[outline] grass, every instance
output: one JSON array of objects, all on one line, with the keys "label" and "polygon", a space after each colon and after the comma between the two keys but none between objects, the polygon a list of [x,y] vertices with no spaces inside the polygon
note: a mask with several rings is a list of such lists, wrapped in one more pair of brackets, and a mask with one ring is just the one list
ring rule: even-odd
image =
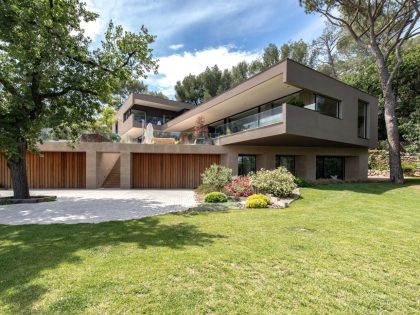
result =
[{"label": "grass", "polygon": [[325,185],[302,189],[302,198],[286,209],[240,210],[157,216],[140,220],[97,224],[0,226],[0,314],[139,314],[144,313],[167,314],[213,314],[346,313],[393,313],[406,314],[419,313],[420,305],[420,181],[411,181],[403,186],[394,186],[386,183]]}]

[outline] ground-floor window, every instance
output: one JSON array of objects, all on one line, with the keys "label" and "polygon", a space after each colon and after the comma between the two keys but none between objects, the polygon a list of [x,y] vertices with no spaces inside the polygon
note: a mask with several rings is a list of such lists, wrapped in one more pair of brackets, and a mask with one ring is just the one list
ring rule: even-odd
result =
[{"label": "ground-floor window", "polygon": [[316,178],[318,179],[322,178],[327,179],[344,179],[345,173],[345,161],[344,157],[322,156],[316,156]]},{"label": "ground-floor window", "polygon": [[276,155],[275,158],[275,167],[277,168],[281,166],[286,168],[290,173],[295,174],[295,156],[280,155]]},{"label": "ground-floor window", "polygon": [[238,174],[239,176],[246,175],[251,172],[256,172],[256,156],[254,155],[239,155],[238,158]]}]

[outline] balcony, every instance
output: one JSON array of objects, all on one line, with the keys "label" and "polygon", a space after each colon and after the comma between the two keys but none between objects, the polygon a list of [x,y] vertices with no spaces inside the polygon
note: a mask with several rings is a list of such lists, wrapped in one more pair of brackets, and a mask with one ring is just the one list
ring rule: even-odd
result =
[{"label": "balcony", "polygon": [[221,136],[229,135],[244,131],[250,130],[267,126],[280,123],[283,121],[282,106],[281,106],[255,114],[250,115],[240,119],[232,121],[228,123],[215,127],[215,133]]}]

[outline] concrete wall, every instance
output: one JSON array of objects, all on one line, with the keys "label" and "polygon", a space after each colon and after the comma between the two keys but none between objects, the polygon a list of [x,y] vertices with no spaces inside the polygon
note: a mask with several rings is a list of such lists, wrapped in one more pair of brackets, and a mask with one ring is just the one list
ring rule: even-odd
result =
[{"label": "concrete wall", "polygon": [[[256,155],[257,161],[257,168],[273,169],[275,165],[275,155],[295,155],[295,161],[296,175],[313,181],[316,176],[316,156],[342,156],[346,158],[345,178],[350,180],[363,179],[367,178],[368,162],[368,148],[336,147],[310,147],[274,146],[256,146],[234,145],[219,146],[213,145],[160,145],[113,143],[81,143],[74,148],[69,147],[65,142],[47,142],[39,146],[41,151],[57,151],[62,152],[67,151],[86,152],[86,188],[100,188],[100,183],[104,175],[111,166],[113,160],[119,155],[121,159],[121,188],[127,189],[132,187],[131,178],[132,170],[131,153],[161,153],[184,154],[221,154],[221,164],[231,168],[236,176],[238,169],[238,154],[249,154]],[[106,162],[107,156],[111,158]]]},{"label": "concrete wall", "polygon": [[[310,136],[314,138],[329,139],[335,141],[369,147],[377,147],[378,117],[378,102],[377,98],[337,80],[291,60],[287,60],[287,66],[286,75],[283,76],[285,83],[305,89],[307,89],[319,94],[332,97],[336,99],[340,100],[341,119],[326,116],[309,110],[289,105],[284,113],[284,120],[286,124],[286,133]],[[357,134],[357,129],[358,101],[360,100],[369,103],[368,122],[368,139],[359,138]]]}]

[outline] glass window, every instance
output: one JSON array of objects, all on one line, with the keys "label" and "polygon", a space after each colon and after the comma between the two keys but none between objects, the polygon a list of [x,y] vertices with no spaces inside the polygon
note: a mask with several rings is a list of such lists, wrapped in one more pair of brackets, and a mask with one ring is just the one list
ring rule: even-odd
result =
[{"label": "glass window", "polygon": [[275,160],[275,167],[277,168],[281,166],[286,168],[290,173],[295,174],[295,156],[288,156],[280,155],[276,155]]},{"label": "glass window", "polygon": [[238,158],[238,175],[241,176],[249,174],[251,172],[256,172],[256,156],[254,155],[239,155]]},{"label": "glass window", "polygon": [[358,105],[358,136],[362,138],[367,138],[367,112],[368,104],[364,102],[359,100]]},{"label": "glass window", "polygon": [[334,117],[339,118],[339,101],[323,96],[319,95],[315,95],[315,97],[316,111],[320,112],[322,114]]},{"label": "glass window", "polygon": [[327,179],[344,179],[345,169],[345,162],[344,157],[320,156],[316,156],[316,178],[318,179],[322,178]]}]

